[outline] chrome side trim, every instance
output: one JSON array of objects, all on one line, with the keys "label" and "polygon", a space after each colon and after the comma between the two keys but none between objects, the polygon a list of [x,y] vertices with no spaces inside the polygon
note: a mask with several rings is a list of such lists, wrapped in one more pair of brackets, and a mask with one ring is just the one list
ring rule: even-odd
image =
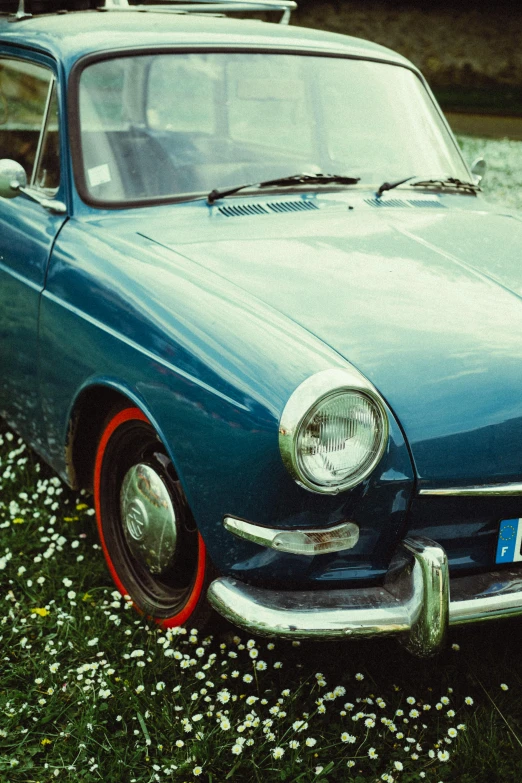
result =
[{"label": "chrome side trim", "polygon": [[522,495],[522,483],[509,483],[511,484],[484,485],[464,487],[439,488],[429,489],[420,489],[418,494],[424,496],[513,496]]},{"label": "chrome side trim", "polygon": [[30,188],[21,187],[17,189],[34,202],[39,204],[53,214],[67,214],[67,208],[64,203],[52,198],[48,198],[37,191]]},{"label": "chrome side trim", "polygon": [[331,639],[397,635],[411,652],[420,656],[432,655],[441,649],[448,626],[522,615],[522,567],[449,579],[447,558],[442,547],[428,539],[411,536],[402,542],[392,560],[383,586],[323,591],[278,591],[251,586],[230,578],[220,578],[211,583],[208,592],[209,601],[219,613],[235,624],[260,635],[273,635],[289,638]]},{"label": "chrome side trim", "polygon": [[[346,550],[354,547],[359,539],[359,527],[351,522],[345,522],[334,527],[314,529],[276,529],[260,526],[239,518],[228,516],[222,521],[225,529],[237,536],[252,542],[284,552],[309,556]],[[304,546],[309,546],[312,551],[302,551]]]}]

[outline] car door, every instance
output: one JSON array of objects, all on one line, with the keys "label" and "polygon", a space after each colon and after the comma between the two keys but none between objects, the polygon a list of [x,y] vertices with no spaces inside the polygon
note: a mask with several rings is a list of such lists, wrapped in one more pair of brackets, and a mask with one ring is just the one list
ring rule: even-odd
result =
[{"label": "car door", "polygon": [[7,54],[0,44],[0,160],[13,160],[23,166],[27,175],[28,191],[11,199],[0,198],[0,414],[36,446],[43,446],[38,387],[38,314],[40,297],[44,286],[48,261],[55,240],[65,220],[64,185],[60,162],[59,97],[53,63],[35,54],[30,58],[12,50]]}]

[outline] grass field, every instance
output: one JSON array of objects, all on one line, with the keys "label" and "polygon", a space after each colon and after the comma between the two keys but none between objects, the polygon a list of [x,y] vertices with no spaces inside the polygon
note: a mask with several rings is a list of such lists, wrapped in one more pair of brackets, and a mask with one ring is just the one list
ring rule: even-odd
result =
[{"label": "grass field", "polygon": [[[458,630],[441,657],[426,662],[411,658],[395,641],[333,644],[295,644],[253,639],[229,629],[203,639],[190,631],[166,634],[142,621],[113,588],[98,547],[89,496],[72,494],[10,431],[0,426],[0,779],[1,783],[48,783],[55,780],[117,783],[254,781],[258,783],[326,781],[333,783],[372,781],[458,781],[462,783],[514,783],[522,778],[522,620]],[[518,164],[522,143],[460,139],[468,160],[484,149],[491,166],[487,186],[488,197],[522,207]]]},{"label": "grass field", "polygon": [[491,201],[517,209],[522,209],[522,142],[508,139],[482,139],[469,136],[459,136],[458,139],[466,159],[470,164],[477,157],[482,156],[487,160],[488,170],[483,185],[485,195]]}]

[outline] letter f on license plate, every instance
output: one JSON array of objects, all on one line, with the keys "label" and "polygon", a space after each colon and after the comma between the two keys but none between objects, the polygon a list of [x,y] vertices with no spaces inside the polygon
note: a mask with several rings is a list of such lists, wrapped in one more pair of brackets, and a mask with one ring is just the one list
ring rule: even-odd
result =
[{"label": "letter f on license plate", "polygon": [[522,561],[521,547],[522,539],[522,519],[506,519],[501,520],[496,554],[496,563],[507,563],[511,562]]}]

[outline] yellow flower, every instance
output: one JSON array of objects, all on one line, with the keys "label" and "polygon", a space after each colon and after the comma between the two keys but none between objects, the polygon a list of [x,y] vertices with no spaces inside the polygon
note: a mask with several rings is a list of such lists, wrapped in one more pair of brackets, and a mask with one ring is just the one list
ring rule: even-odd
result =
[{"label": "yellow flower", "polygon": [[87,591],[83,596],[82,600],[85,601],[87,601],[91,599],[92,597]]},{"label": "yellow flower", "polygon": [[45,608],[35,608],[31,609],[31,613],[33,613],[37,614],[42,617],[44,617],[51,613]]},{"label": "yellow flower", "polygon": [[88,508],[88,505],[84,503],[79,503],[81,504],[77,504],[76,508],[79,512]]},{"label": "yellow flower", "polygon": [[49,738],[45,738],[41,740],[41,744],[44,745],[44,746],[52,743],[52,740],[48,739]]},{"label": "yellow flower", "polygon": [[13,520],[13,524],[22,524],[24,523],[24,519],[19,517]]}]

